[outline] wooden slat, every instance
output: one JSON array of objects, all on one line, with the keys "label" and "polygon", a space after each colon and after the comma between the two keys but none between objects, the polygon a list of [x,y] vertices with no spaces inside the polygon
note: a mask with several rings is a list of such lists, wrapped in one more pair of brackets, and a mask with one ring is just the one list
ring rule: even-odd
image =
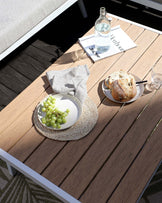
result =
[{"label": "wooden slat", "polygon": [[52,60],[54,56],[53,55],[43,51],[33,46],[31,46],[27,47],[25,50],[24,49],[22,53],[24,53],[32,57],[36,60],[37,60],[42,63],[43,66],[47,68],[48,67],[52,64]]},{"label": "wooden slat", "polygon": [[[41,147],[39,147],[32,153],[32,157],[30,160],[30,156],[25,163],[25,164],[29,166],[33,169],[39,173],[41,173],[49,164],[58,154],[67,143],[68,142],[63,142],[47,139],[41,144]],[[39,157],[43,157],[42,158],[40,161]]]},{"label": "wooden slat", "polygon": [[5,106],[9,104],[11,100],[13,100],[17,95],[15,92],[10,89],[9,89],[2,84],[0,82],[0,105],[4,107]]},{"label": "wooden slat", "polygon": [[52,55],[55,59],[55,60],[60,57],[63,53],[58,46],[54,45],[48,44],[40,40],[36,40],[36,41],[32,43],[32,47],[33,46],[43,51]]},{"label": "wooden slat", "polygon": [[25,54],[22,54],[18,56],[10,63],[10,66],[18,72],[25,76],[30,80],[33,81],[45,70],[41,63],[37,61],[31,57]]},{"label": "wooden slat", "polygon": [[0,74],[0,82],[10,89],[11,89],[16,93],[18,94],[26,88],[31,82],[31,80],[30,80],[13,69],[9,66],[8,65],[4,67],[6,68],[1,69]]},{"label": "wooden slat", "polygon": [[162,120],[161,120],[156,129],[148,140],[146,144],[137,158],[134,162],[133,164],[126,175],[121,182],[109,201],[111,203],[118,202],[122,199],[123,202],[136,202],[139,196],[149,180],[155,169],[161,160],[162,158],[162,135],[161,137],[162,129]]},{"label": "wooden slat", "polygon": [[[159,109],[162,109],[162,99],[158,99],[162,97],[162,89],[155,94],[147,108],[145,109],[135,123],[126,134],[124,138],[120,144],[115,151],[108,160],[92,182],[81,198],[81,201],[86,202],[92,201],[93,202],[105,202],[109,198],[111,194],[114,190],[132,162],[135,158],[139,151],[142,147],[148,137],[158,122],[161,118],[161,112],[159,112]],[[71,186],[69,182],[68,184],[63,187],[62,188],[74,194],[74,192],[67,188],[69,183],[70,188]],[[143,123],[147,123],[147,127],[144,128]],[[69,181],[70,175],[67,180],[70,182],[72,178]],[[73,183],[77,180],[73,180]],[[151,119],[150,117],[151,114]]]},{"label": "wooden slat", "polygon": [[[155,41],[151,44],[151,48],[150,46],[147,51],[146,51],[143,56],[142,54],[141,60],[137,61],[133,68],[132,73],[134,73],[134,74],[138,72],[140,75],[144,75],[146,68],[148,71],[148,67],[150,70],[151,68],[156,62],[162,54],[161,43],[162,45],[162,35],[158,35],[158,36]],[[140,68],[141,67],[143,68]]]},{"label": "wooden slat", "polygon": [[[9,151],[10,154],[16,158],[23,162],[29,155],[30,154],[45,140],[45,137],[40,135],[35,129],[34,127],[30,129],[26,134],[26,136],[23,136]],[[23,148],[23,152],[22,154],[22,150]]]}]

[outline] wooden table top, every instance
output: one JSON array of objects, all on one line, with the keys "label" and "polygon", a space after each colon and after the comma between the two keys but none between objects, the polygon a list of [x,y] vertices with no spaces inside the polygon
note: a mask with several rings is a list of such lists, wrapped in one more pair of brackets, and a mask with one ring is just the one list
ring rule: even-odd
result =
[{"label": "wooden table top", "polygon": [[[129,21],[120,18],[113,16],[112,26],[120,25],[121,27],[138,46],[125,52],[120,53],[93,63],[85,53],[80,59],[76,54],[81,48],[77,42],[61,57],[41,75],[6,107],[0,113],[0,147],[70,194],[82,202],[92,203],[105,202],[136,202],[139,196],[162,158],[162,88],[156,91],[150,92],[145,91],[143,96],[131,104],[118,104],[111,101],[105,97],[102,91],[101,83],[110,73],[120,69],[131,72],[142,79],[150,79],[150,68],[155,64],[162,71],[162,59],[158,60],[162,54],[162,36],[160,32],[140,26]],[[63,142],[49,139],[39,134],[33,125],[32,116],[35,108],[39,101],[52,92],[46,77],[46,72],[50,70],[59,70],[86,64],[91,72],[87,84],[88,95],[97,106],[99,115],[97,123],[92,131],[85,137],[79,140]],[[86,35],[95,32],[93,27]]]}]

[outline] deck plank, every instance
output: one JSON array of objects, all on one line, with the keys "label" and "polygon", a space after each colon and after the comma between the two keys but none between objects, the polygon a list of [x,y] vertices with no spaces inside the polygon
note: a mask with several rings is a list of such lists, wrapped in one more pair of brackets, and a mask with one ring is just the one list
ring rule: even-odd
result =
[{"label": "deck plank", "polygon": [[0,82],[0,104],[2,107],[3,108],[9,104],[17,95],[16,93],[2,84]]},{"label": "deck plank", "polygon": [[38,49],[39,48],[32,46],[27,47],[25,50],[24,49],[22,53],[24,53],[30,56],[41,63],[44,67],[45,68],[49,67],[52,64],[54,56],[53,54],[49,54],[49,53],[42,51],[44,50]]},{"label": "deck plank", "polygon": [[12,67],[23,75],[24,75],[28,78],[33,81],[45,70],[45,67],[38,61],[34,59],[30,56],[23,53],[24,54],[19,54],[13,61],[9,63],[11,67]]},{"label": "deck plank", "polygon": [[55,60],[60,57],[63,53],[61,50],[61,48],[55,45],[49,44],[46,43],[40,40],[37,40],[33,42],[32,45],[32,46],[36,47],[41,50],[45,52],[51,54],[49,55],[54,55],[52,56],[56,59]]},{"label": "deck plank", "polygon": [[9,88],[10,89],[11,89],[16,93],[18,94],[24,90],[31,82],[31,80],[30,80],[24,76],[22,75],[11,67],[12,66],[7,65],[5,68],[1,69],[0,76],[0,83],[5,84],[5,86]]}]

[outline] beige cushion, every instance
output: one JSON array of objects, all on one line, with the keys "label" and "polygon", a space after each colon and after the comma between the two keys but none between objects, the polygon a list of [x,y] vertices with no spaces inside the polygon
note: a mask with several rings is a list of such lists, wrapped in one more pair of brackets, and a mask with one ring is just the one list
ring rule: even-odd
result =
[{"label": "beige cushion", "polygon": [[161,3],[162,5],[162,0],[151,0],[154,2]]},{"label": "beige cushion", "polygon": [[25,34],[32,28],[40,22],[50,14],[61,5],[67,1],[68,0],[0,0],[0,53],[1,53],[6,49],[9,47]]}]

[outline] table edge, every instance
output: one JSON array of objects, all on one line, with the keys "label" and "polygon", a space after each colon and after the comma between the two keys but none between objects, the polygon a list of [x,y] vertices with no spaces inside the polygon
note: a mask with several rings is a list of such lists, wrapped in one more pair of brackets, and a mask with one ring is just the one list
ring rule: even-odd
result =
[{"label": "table edge", "polygon": [[152,31],[161,35],[162,33],[162,31],[152,28],[148,26],[143,25],[139,23],[137,23],[135,22],[122,17],[109,13],[107,14],[111,17],[117,18],[118,19],[129,23],[143,28],[148,30]]}]

